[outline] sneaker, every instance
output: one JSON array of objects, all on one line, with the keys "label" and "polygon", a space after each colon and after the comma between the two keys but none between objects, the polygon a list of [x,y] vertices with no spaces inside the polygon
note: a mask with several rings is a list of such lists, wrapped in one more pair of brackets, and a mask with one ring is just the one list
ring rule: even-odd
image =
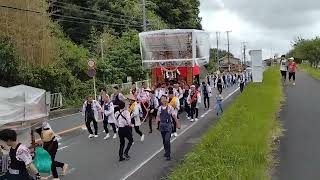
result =
[{"label": "sneaker", "polygon": [[122,157],[120,159],[119,157],[119,162],[125,161],[126,159]]},{"label": "sneaker", "polygon": [[145,137],[144,133],[141,137],[141,142],[143,142]]},{"label": "sneaker", "polygon": [[190,120],[191,118],[187,116],[187,119]]},{"label": "sneaker", "polygon": [[171,157],[169,155],[167,158],[166,156],[166,161],[171,161]]},{"label": "sneaker", "polygon": [[196,118],[195,117],[195,121],[198,121],[200,119]]},{"label": "sneaker", "polygon": [[98,135],[94,135],[95,139],[96,138],[100,137]]},{"label": "sneaker", "polygon": [[105,141],[107,139],[110,138],[110,134],[108,133],[104,138]]},{"label": "sneaker", "polygon": [[103,130],[103,133],[105,133],[105,130]]},{"label": "sneaker", "polygon": [[94,136],[95,135],[91,134],[87,137],[89,138],[93,138]]},{"label": "sneaker", "polygon": [[190,122],[194,122],[194,119],[191,119]]},{"label": "sneaker", "polygon": [[175,132],[173,135],[176,137],[179,135]]},{"label": "sneaker", "polygon": [[117,134],[114,134],[113,137],[113,139],[116,139],[117,138]]},{"label": "sneaker", "polygon": [[131,144],[134,145],[136,143],[134,142]]},{"label": "sneaker", "polygon": [[65,176],[67,172],[69,169],[69,165],[68,164],[64,164],[63,168],[62,169],[62,174],[60,175]]},{"label": "sneaker", "polygon": [[125,159],[129,160],[131,157],[127,154],[124,155]]},{"label": "sneaker", "polygon": [[294,82],[293,85],[294,86],[297,84]]}]

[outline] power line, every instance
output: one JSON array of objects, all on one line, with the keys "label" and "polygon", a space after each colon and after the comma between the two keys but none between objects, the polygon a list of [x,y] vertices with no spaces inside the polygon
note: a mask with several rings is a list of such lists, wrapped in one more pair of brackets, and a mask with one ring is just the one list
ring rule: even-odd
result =
[{"label": "power line", "polygon": [[[128,16],[119,14],[113,13],[109,11],[104,11],[96,10],[89,8],[81,6],[74,4],[62,2],[58,2],[57,0],[49,0],[49,2],[54,3],[56,3],[64,5],[68,5],[76,7],[83,9],[90,10],[90,11],[94,11],[107,14],[115,15],[120,17],[124,17],[132,19],[133,18],[132,16]],[[133,19],[139,20],[141,19],[135,18]]]},{"label": "power line", "polygon": [[132,21],[130,22],[140,23],[137,21],[133,20],[133,17],[132,19],[116,18],[112,16],[107,16],[107,14],[106,14],[102,12],[103,13],[93,12],[89,12],[85,10],[79,9],[75,9],[69,8],[65,6],[58,5],[52,4],[52,7],[57,7],[62,8],[68,10],[74,10],[88,13],[94,15],[98,16],[102,17],[100,16],[111,18],[117,20]]},{"label": "power line", "polygon": [[140,26],[129,24],[115,23],[113,22],[103,21],[92,19],[81,18],[79,17],[70,16],[55,14],[48,14],[43,12],[35,11],[33,10],[20,8],[8,6],[2,5],[0,5],[0,7],[4,8],[11,9],[19,11],[23,11],[32,13],[44,15],[55,16],[59,17],[68,18],[76,20],[90,21],[91,22],[97,23],[101,23],[105,25],[110,25],[127,26],[140,28]]}]

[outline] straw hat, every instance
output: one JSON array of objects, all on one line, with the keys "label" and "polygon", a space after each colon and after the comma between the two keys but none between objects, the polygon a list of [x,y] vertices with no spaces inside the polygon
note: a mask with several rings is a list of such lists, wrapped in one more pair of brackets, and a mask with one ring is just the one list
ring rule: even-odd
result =
[{"label": "straw hat", "polygon": [[294,60],[294,57],[290,57],[289,60]]}]

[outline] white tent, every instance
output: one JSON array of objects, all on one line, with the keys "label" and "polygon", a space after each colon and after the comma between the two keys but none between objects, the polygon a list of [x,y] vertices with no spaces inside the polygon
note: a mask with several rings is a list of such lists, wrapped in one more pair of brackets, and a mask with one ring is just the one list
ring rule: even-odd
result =
[{"label": "white tent", "polygon": [[16,129],[24,129],[43,121],[47,119],[49,113],[48,108],[46,101],[46,91],[44,90],[23,85],[19,85],[12,87],[8,88],[0,87],[0,129],[5,128],[3,127],[8,127]]}]

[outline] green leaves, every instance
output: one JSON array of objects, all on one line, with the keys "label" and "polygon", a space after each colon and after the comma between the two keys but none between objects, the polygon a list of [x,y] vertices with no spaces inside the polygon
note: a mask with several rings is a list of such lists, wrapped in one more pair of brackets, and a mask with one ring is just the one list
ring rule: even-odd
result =
[{"label": "green leaves", "polygon": [[295,57],[300,59],[309,61],[310,65],[316,68],[320,61],[320,40],[318,37],[313,39],[308,40],[302,39],[298,39],[294,44],[293,48],[289,53],[289,55],[293,55]]},{"label": "green leaves", "polygon": [[7,86],[11,84],[12,83],[17,83],[14,81],[17,81],[19,77],[18,76],[19,63],[17,62],[19,61],[18,57],[16,53],[15,47],[12,41],[9,37],[4,36],[0,36],[0,86]]}]

